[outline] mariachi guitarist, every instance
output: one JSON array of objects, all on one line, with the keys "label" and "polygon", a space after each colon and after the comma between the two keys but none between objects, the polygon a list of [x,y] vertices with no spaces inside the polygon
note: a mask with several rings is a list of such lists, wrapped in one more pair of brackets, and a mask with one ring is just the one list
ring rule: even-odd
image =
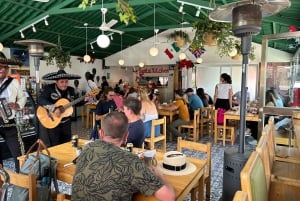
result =
[{"label": "mariachi guitarist", "polygon": [[[67,84],[69,80],[80,79],[81,76],[73,74],[67,74],[64,70],[60,70],[57,72],[49,73],[43,76],[42,79],[47,81],[51,80],[56,82],[45,86],[38,100],[38,104],[49,111],[49,118],[58,118],[62,116],[64,112],[64,108],[55,104],[55,103],[61,99],[66,99],[72,102],[75,98],[75,89]],[[70,116],[63,117],[60,122],[57,126],[48,130],[48,134],[50,142],[50,146],[53,146],[67,142],[71,140],[71,113]],[[82,101],[77,104],[82,105],[87,101],[88,101],[89,97],[87,95]],[[55,117],[51,117],[50,115],[55,115]]]}]

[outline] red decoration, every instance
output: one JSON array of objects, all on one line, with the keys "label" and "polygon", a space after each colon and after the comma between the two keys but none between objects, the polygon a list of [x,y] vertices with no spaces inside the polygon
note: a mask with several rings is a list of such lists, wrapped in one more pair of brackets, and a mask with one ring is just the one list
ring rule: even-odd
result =
[{"label": "red decoration", "polygon": [[165,52],[165,54],[170,58],[168,59],[172,59],[174,56],[168,48],[166,48],[164,52]]},{"label": "red decoration", "polygon": [[296,32],[297,30],[297,28],[293,25],[292,24],[289,28],[289,32]]},{"label": "red decoration", "polygon": [[193,67],[193,65],[192,61],[184,59],[185,60],[181,60],[179,63],[179,68],[181,69],[185,67],[188,69],[191,67]]}]

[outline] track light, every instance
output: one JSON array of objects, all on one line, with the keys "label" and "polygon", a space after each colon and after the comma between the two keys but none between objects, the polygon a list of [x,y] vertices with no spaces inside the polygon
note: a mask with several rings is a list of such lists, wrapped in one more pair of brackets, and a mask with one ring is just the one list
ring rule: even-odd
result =
[{"label": "track light", "polygon": [[46,19],[45,17],[44,22],[47,27],[49,24],[47,20],[47,18]]},{"label": "track light", "polygon": [[32,31],[35,32],[36,32],[36,29],[34,25],[32,25]]},{"label": "track light", "polygon": [[25,37],[22,31],[20,31],[21,38],[25,38]]},{"label": "track light", "polygon": [[44,21],[45,25],[48,26],[49,24],[47,20],[47,19],[49,16],[50,15],[46,15],[45,17],[39,19],[23,28],[19,30],[20,34],[21,34],[21,38],[25,38],[25,37],[23,33],[26,29],[32,28],[32,31],[35,32],[37,31],[35,27],[36,24],[42,21]]},{"label": "track light", "polygon": [[184,4],[183,2],[179,8],[178,12],[181,12],[179,13],[183,12],[183,8]]},{"label": "track light", "polygon": [[196,12],[195,16],[198,17],[200,16],[201,8],[202,7],[198,7],[197,11]]}]

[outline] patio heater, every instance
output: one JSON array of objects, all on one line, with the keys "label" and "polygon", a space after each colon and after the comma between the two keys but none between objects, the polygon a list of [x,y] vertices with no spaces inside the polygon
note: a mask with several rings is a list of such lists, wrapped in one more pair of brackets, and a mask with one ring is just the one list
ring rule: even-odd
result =
[{"label": "patio heater", "polygon": [[241,38],[242,47],[241,52],[243,56],[242,63],[241,97],[240,108],[239,138],[240,136],[238,152],[235,148],[229,148],[224,151],[223,187],[223,200],[226,201],[232,200],[235,192],[241,188],[240,181],[240,173],[250,154],[249,152],[245,152],[245,135],[246,121],[245,117],[246,113],[246,93],[247,91],[246,86],[249,56],[251,48],[252,36],[258,34],[261,29],[261,21],[262,17],[274,15],[284,9],[288,8],[291,4],[289,0],[274,0],[270,1],[260,0],[248,0],[227,4],[219,7],[209,14],[210,20],[222,22],[232,22],[232,30],[234,35]]},{"label": "patio heater", "polygon": [[[39,72],[40,60],[43,56],[44,52],[44,47],[51,46],[56,46],[55,44],[40,40],[34,39],[27,39],[29,40],[14,41],[15,44],[21,45],[28,46],[29,55],[33,57],[34,61],[35,70],[36,82],[36,107],[38,103],[38,99],[40,91]],[[35,117],[36,127],[35,125],[37,134],[42,140],[46,142],[44,136],[46,136],[46,130],[43,130],[38,123],[38,119],[39,118]]]}]

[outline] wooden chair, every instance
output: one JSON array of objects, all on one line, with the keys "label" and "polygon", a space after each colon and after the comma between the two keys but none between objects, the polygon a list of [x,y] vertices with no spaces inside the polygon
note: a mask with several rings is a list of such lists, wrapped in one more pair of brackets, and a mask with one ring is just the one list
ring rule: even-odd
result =
[{"label": "wooden chair", "polygon": [[260,157],[258,153],[255,151],[253,152],[252,152],[245,165],[240,173],[241,186],[241,190],[247,193],[249,201],[267,201],[268,199],[267,183],[265,173],[263,162]]},{"label": "wooden chair", "polygon": [[[28,189],[29,195],[29,201],[37,201],[37,197],[36,182],[36,178],[34,174],[32,174],[26,175],[13,172],[9,170],[5,169],[5,170],[8,174],[10,179],[9,183],[14,185],[17,186]],[[0,182],[1,184],[3,179],[1,175],[1,177]]]},{"label": "wooden chair", "polygon": [[[204,176],[204,182],[206,190],[206,200],[210,200],[211,182],[211,143],[204,144],[196,142],[193,142],[184,140],[183,141],[181,137],[178,137],[177,151],[182,152],[182,148],[198,151],[204,153],[205,153],[207,162],[206,165]],[[197,186],[194,186],[192,190],[191,191],[191,200],[194,201],[196,200],[196,196]]]},{"label": "wooden chair", "polygon": [[225,142],[227,141],[231,142],[231,145],[233,145],[235,141],[235,127],[230,125],[226,126],[226,132],[223,131],[223,125],[218,124],[217,121],[217,110],[214,110],[213,115],[214,134],[214,141],[216,144],[218,140],[224,141],[223,142],[223,146],[225,146]]},{"label": "wooden chair", "polygon": [[204,128],[206,128],[208,132],[209,135],[211,135],[212,131],[212,118],[213,114],[212,116],[213,107],[209,106],[208,107],[204,107],[200,109],[200,135],[202,136],[204,133]]},{"label": "wooden chair", "polygon": [[200,115],[200,109],[194,111],[194,119],[189,122],[188,124],[179,126],[178,129],[178,130],[181,134],[182,130],[183,129],[188,129],[188,133],[187,135],[188,139],[192,139],[195,143],[199,138],[199,131]]},{"label": "wooden chair", "polygon": [[[166,117],[162,117],[164,118],[152,120],[151,131],[151,137],[149,138],[145,138],[144,142],[148,142],[150,145],[150,149],[154,149],[155,147],[155,143],[161,141],[162,141],[162,151],[165,152],[166,152],[166,121]],[[155,135],[155,126],[161,126],[161,130],[160,135],[156,136]]]},{"label": "wooden chair", "polygon": [[56,201],[69,201],[72,199],[67,199],[65,194],[59,193],[56,198]]},{"label": "wooden chair", "polygon": [[248,201],[248,197],[247,193],[239,190],[238,192],[237,190],[234,196],[233,201]]}]

